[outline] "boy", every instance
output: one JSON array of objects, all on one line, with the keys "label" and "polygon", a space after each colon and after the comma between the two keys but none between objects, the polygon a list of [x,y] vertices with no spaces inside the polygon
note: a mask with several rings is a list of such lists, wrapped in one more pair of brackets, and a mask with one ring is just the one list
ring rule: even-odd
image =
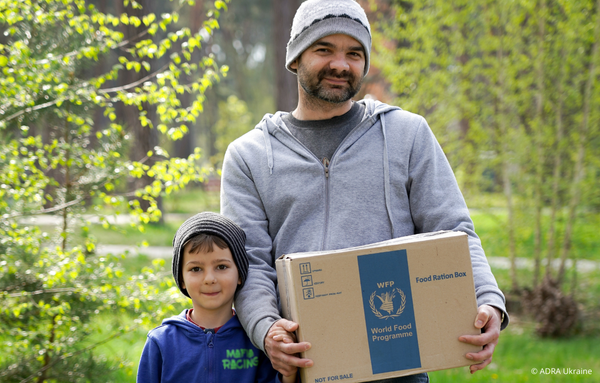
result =
[{"label": "boy", "polygon": [[[150,331],[141,357],[137,378],[137,383],[174,382],[278,382],[277,373],[264,353],[253,346],[243,329],[232,307],[235,294],[243,285],[248,274],[248,259],[245,249],[245,233],[232,221],[216,213],[204,212],[191,217],[180,226],[173,240],[173,259],[172,268],[175,281],[181,292],[192,300],[193,308],[184,310],[180,315],[164,320],[162,325]],[[283,378],[284,383],[295,382],[295,377]]]}]

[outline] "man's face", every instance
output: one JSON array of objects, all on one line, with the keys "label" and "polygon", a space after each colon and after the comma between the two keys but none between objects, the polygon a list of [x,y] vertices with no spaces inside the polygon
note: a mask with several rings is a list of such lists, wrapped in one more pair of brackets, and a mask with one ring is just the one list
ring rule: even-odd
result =
[{"label": "man's face", "polygon": [[365,62],[365,56],[364,49],[358,41],[348,35],[340,34],[323,37],[306,50],[302,54],[290,67],[297,70],[298,80],[301,86],[308,96],[314,98],[331,103],[343,103],[352,98],[360,89],[363,77]]}]

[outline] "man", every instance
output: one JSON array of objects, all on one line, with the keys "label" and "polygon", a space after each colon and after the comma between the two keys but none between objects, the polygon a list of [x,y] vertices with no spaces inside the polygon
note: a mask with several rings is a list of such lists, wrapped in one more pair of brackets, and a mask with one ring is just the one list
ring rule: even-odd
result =
[{"label": "man", "polygon": [[[460,341],[482,346],[483,350],[465,356],[477,363],[470,367],[472,373],[489,365],[500,332],[508,323],[503,297],[492,274],[452,171],[440,147],[424,119],[399,108],[370,100],[352,101],[368,71],[371,45],[370,26],[363,9],[353,0],[308,0],[301,5],[295,16],[287,49],[286,67],[298,76],[299,103],[294,111],[266,115],[256,128],[231,144],[225,156],[222,177],[221,211],[246,230],[250,269],[246,285],[236,299],[235,306],[240,319],[253,342],[267,353],[275,368],[287,376],[298,367],[311,367],[314,361],[295,356],[311,347],[308,342],[296,343],[292,335],[299,325],[281,318],[278,309],[275,259],[285,253],[345,248],[418,233],[442,230],[458,230],[468,234],[479,310],[474,324],[485,331],[480,335],[459,337]],[[391,380],[401,382],[428,382],[427,373]]]}]

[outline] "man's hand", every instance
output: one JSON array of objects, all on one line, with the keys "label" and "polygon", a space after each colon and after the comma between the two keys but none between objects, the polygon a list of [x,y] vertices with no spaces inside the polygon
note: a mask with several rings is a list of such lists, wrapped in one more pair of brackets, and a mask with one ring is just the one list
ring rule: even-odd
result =
[{"label": "man's hand", "polygon": [[475,353],[469,353],[465,355],[468,359],[476,361],[481,363],[475,364],[470,366],[470,370],[471,374],[483,369],[492,361],[492,356],[499,339],[502,313],[499,309],[488,305],[483,305],[478,308],[478,312],[475,321],[475,328],[483,329],[481,335],[467,335],[459,337],[459,341],[483,347],[482,351]]},{"label": "man's hand", "polygon": [[295,375],[298,367],[310,367],[314,364],[312,360],[299,358],[295,354],[308,350],[312,346],[307,342],[296,343],[296,339],[293,332],[297,330],[299,324],[285,319],[280,319],[272,325],[267,334],[265,340],[265,349],[268,357],[269,357],[274,368],[285,376]]}]

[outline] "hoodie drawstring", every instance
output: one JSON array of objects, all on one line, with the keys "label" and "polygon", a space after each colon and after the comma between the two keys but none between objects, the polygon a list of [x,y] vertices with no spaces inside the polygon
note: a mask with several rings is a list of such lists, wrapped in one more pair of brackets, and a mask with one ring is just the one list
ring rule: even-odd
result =
[{"label": "hoodie drawstring", "polygon": [[269,171],[272,176],[273,172],[273,154],[269,131],[268,126],[269,123],[273,123],[271,121],[267,119],[266,122],[267,126],[262,129],[264,138],[265,140],[267,159],[268,163]]},{"label": "hoodie drawstring", "polygon": [[387,139],[384,114],[382,113],[380,116],[383,138],[383,159],[384,181],[384,195],[386,208],[391,227],[391,238],[395,238],[394,222],[391,207],[390,175],[389,170],[389,161]]}]

